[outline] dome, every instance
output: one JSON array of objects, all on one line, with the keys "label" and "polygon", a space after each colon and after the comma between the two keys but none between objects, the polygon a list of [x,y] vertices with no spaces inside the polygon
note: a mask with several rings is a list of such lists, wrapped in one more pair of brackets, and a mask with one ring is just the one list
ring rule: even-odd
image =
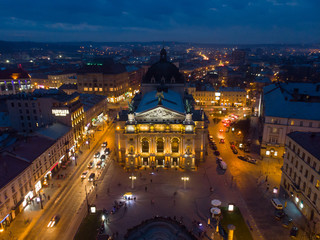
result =
[{"label": "dome", "polygon": [[160,60],[156,63],[151,66],[143,78],[142,83],[149,83],[153,84],[155,83],[162,84],[160,83],[171,84],[184,84],[184,78],[182,74],[180,73],[178,68],[172,63],[167,61],[167,57],[166,50],[163,48],[160,53]]}]

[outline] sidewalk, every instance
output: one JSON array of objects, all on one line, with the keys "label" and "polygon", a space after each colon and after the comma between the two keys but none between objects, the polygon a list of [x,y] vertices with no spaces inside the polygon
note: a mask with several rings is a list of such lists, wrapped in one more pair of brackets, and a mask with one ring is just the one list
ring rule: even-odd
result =
[{"label": "sidewalk", "polygon": [[[42,200],[42,210],[40,202],[36,202],[36,200],[39,195],[34,198],[30,205],[26,206],[23,211],[19,213],[10,225],[4,232],[0,234],[0,240],[15,239],[19,238],[26,232],[28,228],[32,227],[35,222],[40,218],[42,214],[52,203],[52,201],[56,201],[56,199],[61,192],[68,183],[69,185],[68,179],[81,164],[87,160],[87,156],[91,151],[93,149],[87,147],[84,140],[83,145],[78,148],[82,150],[82,154],[78,154],[77,165],[76,167],[74,160],[71,165],[68,165],[66,169],[60,169],[52,178],[48,183],[48,187],[43,187],[40,191],[41,196]],[[97,131],[95,134],[95,140],[92,141],[92,145],[97,141],[98,141],[103,134],[108,129],[109,125],[105,126],[103,131]],[[64,177],[58,179],[57,176],[62,174]]]}]

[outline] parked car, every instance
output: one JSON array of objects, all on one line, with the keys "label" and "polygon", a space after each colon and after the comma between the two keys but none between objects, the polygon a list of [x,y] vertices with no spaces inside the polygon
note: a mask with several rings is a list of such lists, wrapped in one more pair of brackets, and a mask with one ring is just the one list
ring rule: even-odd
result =
[{"label": "parked car", "polygon": [[58,215],[54,215],[51,219],[47,226],[49,228],[54,227],[56,225],[60,218]]},{"label": "parked car", "polygon": [[238,152],[235,146],[233,145],[231,145],[231,148],[234,154],[238,154]]},{"label": "parked car", "polygon": [[244,156],[238,156],[239,159],[243,161],[246,161]]},{"label": "parked car", "polygon": [[81,176],[81,179],[85,179],[87,177],[88,171],[84,171]]},{"label": "parked car", "polygon": [[283,206],[280,200],[276,198],[272,198],[271,201],[272,204],[276,209],[281,210],[283,209]]},{"label": "parked car", "polygon": [[107,147],[108,143],[107,142],[103,142],[101,146],[103,147]]},{"label": "parked car", "polygon": [[284,217],[285,217],[285,214],[283,210],[281,209],[276,209],[275,211],[275,215],[274,215],[276,220],[280,220],[279,221]]},{"label": "parked car", "polygon": [[286,217],[285,215],[282,219],[282,226],[286,228],[289,228],[292,222],[292,218],[290,218],[290,217],[286,215]]},{"label": "parked car", "polygon": [[95,173],[91,173],[88,180],[90,181],[94,181],[95,179]]},{"label": "parked car", "polygon": [[100,152],[96,152],[94,156],[95,158],[99,158],[100,156]]},{"label": "parked car", "polygon": [[212,147],[211,148],[216,151],[217,150],[217,146],[214,144],[210,146]]},{"label": "parked car", "polygon": [[110,154],[110,149],[108,148],[107,147],[104,151],[105,154],[108,155]]},{"label": "parked car", "polygon": [[93,168],[94,162],[92,161],[88,163],[88,167],[89,169]]},{"label": "parked car", "polygon": [[252,163],[256,164],[254,163],[256,163],[256,159],[255,159],[248,155],[247,155],[243,158],[245,158],[245,161]]},{"label": "parked car", "polygon": [[290,233],[291,238],[296,238],[298,234],[299,229],[295,226],[291,228]]},{"label": "parked car", "polygon": [[212,142],[213,139],[213,136],[210,135],[209,138]]},{"label": "parked car", "polygon": [[244,148],[244,152],[249,153],[250,151],[250,150],[249,146],[245,146]]},{"label": "parked car", "polygon": [[217,156],[221,155],[220,154],[220,152],[216,150],[215,152],[214,150],[214,154]]},{"label": "parked car", "polygon": [[219,141],[219,143],[225,143],[225,141],[222,137]]}]

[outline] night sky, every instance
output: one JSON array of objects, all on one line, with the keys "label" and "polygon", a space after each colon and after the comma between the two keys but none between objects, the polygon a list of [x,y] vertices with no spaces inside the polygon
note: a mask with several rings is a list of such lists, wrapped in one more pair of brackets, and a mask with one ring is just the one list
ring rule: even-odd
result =
[{"label": "night sky", "polygon": [[86,1],[64,0],[0,0],[0,40],[29,41],[161,41],[178,41],[202,43],[229,43],[233,44],[250,43],[320,43],[320,0],[214,0],[97,0]]}]

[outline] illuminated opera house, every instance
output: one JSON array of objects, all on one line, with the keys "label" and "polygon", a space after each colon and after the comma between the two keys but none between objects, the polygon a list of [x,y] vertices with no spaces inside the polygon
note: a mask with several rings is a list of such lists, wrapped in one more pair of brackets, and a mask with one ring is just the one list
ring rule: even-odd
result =
[{"label": "illuminated opera house", "polygon": [[160,60],[149,68],[142,81],[140,94],[136,95],[129,105],[128,110],[124,110],[119,113],[116,120],[116,156],[119,163],[129,169],[145,167],[158,167],[190,169],[196,169],[198,163],[205,160],[208,130],[207,127],[207,117],[203,111],[193,109],[193,99],[191,95],[187,94],[185,87],[185,81],[183,76],[175,65],[167,60],[166,50],[162,49],[160,53]]}]

